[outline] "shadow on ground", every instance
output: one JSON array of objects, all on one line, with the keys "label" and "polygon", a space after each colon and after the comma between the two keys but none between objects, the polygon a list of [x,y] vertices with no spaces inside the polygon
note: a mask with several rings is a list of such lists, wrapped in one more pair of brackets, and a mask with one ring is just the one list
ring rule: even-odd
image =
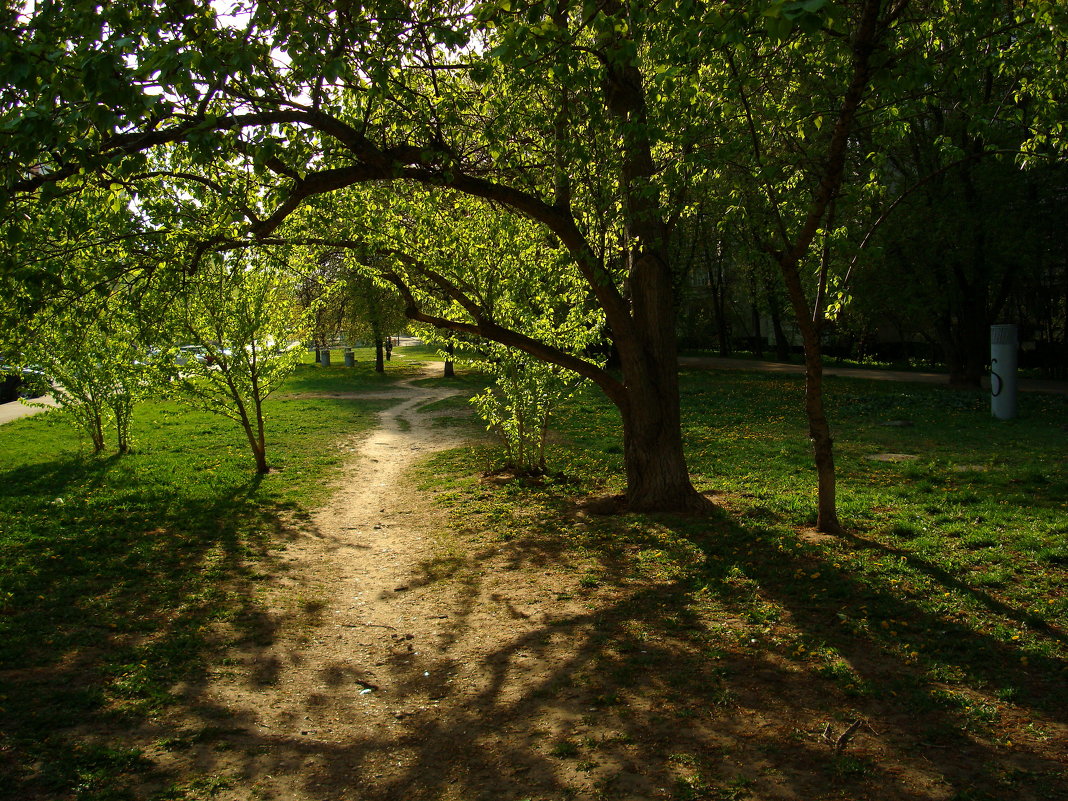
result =
[{"label": "shadow on ground", "polygon": [[[369,799],[750,799],[1065,799],[1065,660],[1016,647],[961,622],[951,613],[936,615],[896,586],[857,578],[816,547],[745,527],[722,515],[703,522],[624,518],[590,522],[559,518],[503,543],[470,538],[465,553],[424,564],[425,591],[441,591],[445,621],[436,640],[405,648],[400,632],[380,686],[369,679],[368,666],[352,662],[319,665],[321,688],[306,699],[306,708],[360,716],[375,702],[391,713],[391,724],[350,742],[257,733],[252,712],[210,706],[192,690],[182,701],[209,727],[226,726],[192,757],[199,770],[240,776],[236,798],[269,776],[298,775],[302,797]],[[977,592],[933,567],[931,591],[975,597]],[[1027,615],[976,597],[995,614],[1027,622]],[[320,609],[304,609],[304,626],[325,626]],[[1063,642],[1063,631],[1038,628],[1039,636]],[[353,685],[372,690],[363,702],[353,702]]]},{"label": "shadow on ground", "polygon": [[[204,694],[223,629],[237,648],[273,642],[285,619],[265,617],[256,602],[258,581],[286,568],[270,555],[270,542],[288,536],[293,510],[258,499],[256,481],[221,487],[213,497],[191,498],[176,490],[131,488],[126,498],[95,507],[92,490],[109,469],[106,460],[69,460],[0,476],[0,499],[12,503],[31,485],[63,498],[73,481],[83,487],[81,500],[25,510],[6,572],[20,605],[4,605],[0,651],[0,768],[7,777],[0,799],[251,797],[267,776],[295,776],[302,796],[311,799],[819,799],[1067,799],[1065,633],[1025,610],[1015,609],[939,567],[858,536],[844,546],[910,561],[929,583],[910,587],[846,571],[833,551],[720,514],[705,521],[636,518],[576,519],[565,506],[501,542],[469,529],[454,553],[428,561],[411,589],[439,597],[442,620],[434,637],[407,646],[404,632],[381,635],[394,641],[385,664],[373,666],[354,660],[313,666],[323,680],[304,705],[340,716],[387,712],[391,723],[346,742],[264,733],[255,726],[255,710],[221,707]],[[983,606],[990,620],[1030,626],[1039,645],[1019,646],[974,625],[953,610],[955,603]],[[180,757],[164,768],[130,745],[133,730]],[[308,603],[292,612],[312,636],[328,625],[322,604]],[[246,676],[251,687],[277,683],[281,662],[264,662]],[[948,599],[941,613],[920,602],[935,592]]]}]

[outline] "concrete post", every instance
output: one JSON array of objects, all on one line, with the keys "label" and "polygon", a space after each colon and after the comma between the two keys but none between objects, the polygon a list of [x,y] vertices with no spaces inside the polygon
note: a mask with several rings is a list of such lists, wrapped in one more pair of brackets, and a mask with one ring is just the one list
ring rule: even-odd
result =
[{"label": "concrete post", "polygon": [[320,354],[320,362],[322,367],[330,367],[330,353],[331,353],[329,349],[323,349]]},{"label": "concrete post", "polygon": [[1013,324],[991,326],[991,408],[993,416],[1002,420],[1014,419],[1017,415],[1017,381],[1018,341],[1017,326]]},{"label": "concrete post", "polygon": [[344,365],[349,368],[354,367],[355,363],[354,353],[351,348],[347,348],[344,353]]}]

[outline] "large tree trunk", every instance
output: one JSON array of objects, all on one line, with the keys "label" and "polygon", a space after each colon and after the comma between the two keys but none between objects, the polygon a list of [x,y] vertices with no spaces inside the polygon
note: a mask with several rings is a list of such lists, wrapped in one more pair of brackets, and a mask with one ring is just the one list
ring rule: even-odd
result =
[{"label": "large tree trunk", "polygon": [[633,511],[701,512],[711,508],[710,502],[695,490],[690,480],[682,443],[677,344],[675,334],[675,312],[671,290],[670,269],[666,258],[667,248],[656,249],[652,243],[657,241],[648,233],[640,237],[641,249],[632,255],[631,284],[633,296],[633,325],[624,332],[615,332],[614,339],[620,355],[625,394],[619,406],[623,420],[624,455],[627,478],[627,506]]},{"label": "large tree trunk", "polygon": [[949,371],[949,382],[951,386],[963,388],[980,388],[985,369],[985,360],[959,346],[953,345],[946,352],[946,358]]},{"label": "large tree trunk", "polygon": [[952,321],[943,318],[936,327],[938,341],[941,347],[949,373],[949,383],[953,386],[964,388],[980,388],[981,380],[986,371],[986,359],[988,352],[988,326],[984,320],[974,319],[982,313],[974,309],[965,313],[965,318]]},{"label": "large tree trunk", "polygon": [[[621,140],[621,176],[625,199],[631,314],[609,315],[608,320],[621,359],[624,391],[617,403],[623,416],[628,508],[634,511],[694,512],[711,509],[711,503],[696,491],[690,480],[682,445],[674,288],[668,231],[653,181],[657,171],[652,152],[642,76],[636,65],[609,65],[603,80],[606,106],[619,125]],[[607,7],[616,13],[620,7],[612,2]]]},{"label": "large tree trunk", "polygon": [[626,499],[629,511],[681,512],[686,513],[707,511],[711,506],[710,502],[695,490],[691,482],[683,450],[679,414],[677,382],[669,382],[670,386],[648,380],[643,387],[631,387],[626,406],[622,409],[624,454],[627,483]]}]

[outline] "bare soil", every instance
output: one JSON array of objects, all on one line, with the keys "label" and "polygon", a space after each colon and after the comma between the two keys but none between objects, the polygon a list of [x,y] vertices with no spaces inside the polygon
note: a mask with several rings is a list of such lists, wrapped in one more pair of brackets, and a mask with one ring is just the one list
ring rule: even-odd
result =
[{"label": "bare soil", "polygon": [[[978,739],[950,748],[923,739],[925,728],[888,698],[868,701],[862,713],[839,690],[814,684],[801,667],[739,639],[736,652],[696,655],[683,643],[686,621],[679,621],[679,641],[644,637],[638,605],[671,614],[672,585],[586,587],[547,553],[445,535],[452,525],[428,493],[415,488],[407,471],[432,450],[458,446],[455,429],[441,428],[420,407],[450,393],[407,384],[407,398],[381,414],[379,427],[361,441],[331,501],[309,520],[296,521],[277,570],[264,579],[258,634],[231,646],[204,683],[178,688],[183,708],[143,733],[153,760],[170,773],[201,776],[184,789],[201,797],[298,801],[414,799],[782,799],[930,799],[1066,797],[1043,783],[1042,796],[988,784],[983,794],[961,795],[980,765],[1033,776],[1064,768],[1064,725],[1045,719],[1033,740],[1010,749]],[[884,668],[857,654],[855,664],[874,675]],[[723,628],[746,632],[745,620],[722,620]]]},{"label": "bare soil", "polygon": [[[280,569],[264,583],[258,636],[231,648],[206,683],[176,688],[184,709],[140,734],[157,744],[146,753],[166,773],[217,777],[218,781],[198,784],[220,799],[354,799],[571,797],[589,783],[573,763],[550,756],[552,745],[584,730],[583,711],[574,701],[543,702],[546,689],[581,658],[571,635],[554,636],[553,620],[589,614],[580,603],[559,603],[550,572],[517,582],[506,568],[502,575],[483,575],[467,553],[451,553],[441,534],[449,525],[431,497],[415,489],[405,472],[432,451],[457,446],[455,430],[434,426],[435,415],[418,408],[454,393],[417,387],[410,380],[404,401],[380,414],[379,427],[352,448],[357,452],[328,504],[307,521],[291,521],[291,537],[279,558]],[[396,393],[366,393],[368,398],[396,397]]]}]

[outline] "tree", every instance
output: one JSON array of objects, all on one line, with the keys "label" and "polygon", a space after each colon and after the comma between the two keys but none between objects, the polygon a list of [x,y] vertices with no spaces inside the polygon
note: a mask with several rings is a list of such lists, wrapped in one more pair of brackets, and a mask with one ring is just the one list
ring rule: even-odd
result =
[{"label": "tree", "polygon": [[[726,102],[717,110],[722,116],[735,115],[743,121],[744,136],[723,146],[721,161],[739,165],[735,177],[738,196],[745,199],[745,209],[735,205],[735,211],[747,220],[752,238],[779,268],[804,346],[806,370],[805,406],[818,480],[817,529],[838,533],[833,441],[823,404],[821,337],[826,315],[830,261],[827,247],[819,258],[814,291],[808,289],[801,267],[811,259],[816,238],[833,227],[836,203],[841,192],[854,130],[879,67],[876,51],[890,51],[882,60],[894,57],[895,29],[908,3],[868,0],[836,6],[817,0],[809,3],[775,3],[765,11],[769,36],[749,38],[722,46],[722,69],[711,73],[703,91]],[[823,30],[829,35],[795,36],[795,26],[812,33]],[[731,153],[745,153],[733,160]]]},{"label": "tree", "polygon": [[[871,0],[833,4],[816,0],[743,5],[606,1],[579,4],[524,1],[478,5],[377,0],[320,15],[301,5],[251,4],[246,12],[222,21],[209,6],[193,10],[171,4],[150,11],[129,1],[98,7],[52,4],[13,20],[6,43],[8,86],[1,123],[12,135],[2,171],[15,195],[73,182],[85,170],[136,184],[162,171],[147,153],[166,154],[165,171],[221,198],[228,214],[192,249],[198,253],[250,233],[262,240],[283,234],[285,220],[312,201],[367,183],[417,184],[432,190],[433,202],[458,192],[491,204],[493,212],[535,221],[559,246],[603,317],[621,362],[618,374],[495,322],[477,302],[464,312],[476,321],[430,314],[409,301],[408,313],[452,330],[477,333],[594,380],[621,411],[630,508],[637,510],[694,510],[708,506],[691,484],[681,444],[671,243],[673,223],[701,183],[716,184],[733,154],[752,167],[765,186],[795,187],[780,210],[784,235],[774,246],[799,323],[813,319],[800,269],[839,189],[851,131],[874,71],[899,76],[909,71],[892,39],[908,3]],[[828,76],[817,88],[837,100],[827,112],[828,134],[804,180],[789,182],[735,147],[757,116],[737,107],[737,75]],[[781,103],[764,108],[779,132],[818,127],[816,112],[799,80]],[[830,437],[814,399],[808,406],[818,461],[828,451]],[[810,399],[818,398],[818,331],[804,333],[810,354]],[[936,22],[958,11],[922,8]],[[476,302],[454,282],[441,290]],[[917,14],[909,30],[923,30],[928,20]],[[887,92],[914,91],[886,82]]]},{"label": "tree", "polygon": [[30,323],[31,334],[23,350],[25,360],[41,367],[52,383],[51,395],[61,408],[88,436],[96,453],[105,449],[107,428],[115,428],[117,451],[123,455],[131,446],[130,425],[133,408],[136,402],[161,386],[161,370],[149,344],[141,338],[139,329],[120,293],[100,300],[90,299],[77,305],[56,307],[39,312]]},{"label": "tree", "polygon": [[[941,89],[965,75],[994,73],[1017,66],[1020,58],[1039,53],[1056,30],[1046,13],[995,0],[956,7],[901,0],[862,0],[854,4],[774,3],[766,12],[771,38],[750,37],[724,52],[724,81],[711,87],[712,96],[732,99],[719,108],[722,114],[736,114],[746,122],[746,156],[721,161],[738,165],[738,193],[746,199],[745,215],[758,246],[776,263],[782,276],[804,346],[806,370],[806,410],[819,483],[817,527],[824,531],[839,531],[832,434],[822,401],[822,334],[845,300],[851,251],[861,245],[855,229],[865,227],[871,199],[879,194],[880,149]],[[779,50],[791,23],[808,30],[820,28],[833,35],[807,37]],[[1061,68],[1042,55],[1035,74],[1054,81]],[[983,111],[982,92],[977,100],[961,98],[961,106]]]},{"label": "tree", "polygon": [[104,450],[107,431],[114,427],[119,454],[130,450],[130,419],[134,403],[159,387],[163,379],[159,362],[159,312],[169,299],[158,291],[159,231],[152,231],[129,209],[129,197],[119,186],[114,190],[89,184],[81,192],[46,203],[34,198],[21,205],[20,211],[0,221],[0,346],[5,353],[20,354],[23,362],[41,367],[51,380],[53,398],[89,437],[96,452]]},{"label": "tree", "polygon": [[522,475],[542,475],[547,471],[546,450],[550,420],[557,407],[575,392],[582,382],[573,374],[555,365],[535,359],[519,351],[490,343],[488,356],[474,361],[495,378],[495,384],[474,396],[471,400],[489,430],[497,436],[504,447],[506,466]]},{"label": "tree", "polygon": [[309,313],[310,332],[316,363],[321,361],[323,351],[329,350],[331,343],[343,334],[346,326],[348,294],[342,290],[346,277],[343,262],[336,253],[325,253],[317,259],[312,269],[304,271],[298,283],[296,295],[298,304]]},{"label": "tree", "polygon": [[[932,61],[926,90],[884,140],[881,158],[873,164],[889,197],[871,241],[880,251],[873,261],[893,280],[911,289],[896,311],[931,338],[942,349],[953,385],[978,387],[989,357],[989,326],[998,320],[1014,293],[1048,261],[1050,221],[1064,212],[1063,170],[1044,136],[1049,121],[1033,87],[1034,77],[1050,67],[1034,45],[1044,38],[1041,28],[1023,28],[1012,9],[994,7],[1004,28],[992,31],[968,26],[948,26],[930,34],[944,51],[976,54],[969,59],[941,58]],[[880,276],[860,276],[870,284],[880,282]]]},{"label": "tree", "polygon": [[179,311],[178,327],[189,340],[203,347],[208,357],[203,362],[192,358],[181,367],[180,386],[187,401],[198,408],[230,418],[240,425],[250,445],[258,474],[269,473],[263,401],[276,390],[301,359],[300,341],[307,331],[307,313],[297,308],[295,293],[296,276],[266,256],[249,257],[240,251],[205,259],[195,277],[189,281],[184,304]]},{"label": "tree", "polygon": [[[1049,281],[1064,258],[1050,237],[1056,219],[1064,217],[1066,184],[1063,170],[1039,163],[1024,171],[1010,161],[992,157],[946,169],[903,200],[875,238],[878,249],[870,255],[870,268],[858,271],[853,288],[858,298],[856,313],[869,319],[891,321],[902,328],[917,332],[943,353],[953,385],[978,388],[989,358],[989,328],[1000,320],[1027,325],[1043,315],[1043,300],[1035,296],[1033,288],[1044,287],[1046,340],[1050,342],[1049,314],[1065,289]],[[1017,302],[1026,293],[1028,302]]]},{"label": "tree", "polygon": [[[16,116],[22,147],[7,166],[15,188],[31,190],[72,177],[87,165],[136,177],[146,172],[146,150],[179,144],[182,156],[229,167],[244,158],[268,182],[258,205],[243,209],[256,234],[267,237],[306,199],[361,182],[401,179],[451,188],[537,220],[560,240],[608,319],[622,363],[622,379],[590,363],[490,326],[485,331],[544,359],[578,370],[601,386],[623,413],[629,500],[633,509],[692,509],[706,505],[690,484],[681,444],[670,270],[666,255],[667,232],[656,186],[656,167],[638,43],[643,27],[627,7],[608,3],[588,23],[580,8],[483,10],[479,20],[464,9],[387,3],[326,17],[255,8],[240,29],[220,24],[211,10],[187,16],[171,10],[149,20],[132,4],[109,5],[95,34],[85,10],[50,7],[15,28],[15,92],[22,98],[53,96],[50,136],[27,113]],[[599,245],[582,226],[569,175],[595,169],[594,156],[621,153],[598,179],[610,207],[620,207],[600,232],[614,228],[612,242]],[[80,140],[79,153],[67,145],[45,175],[11,175],[43,157],[38,146],[56,134]],[[20,72],[40,48],[58,60],[39,88]],[[70,77],[106,65],[99,82],[72,88]],[[531,171],[527,143],[548,158],[548,168]],[[530,35],[535,47],[514,70],[509,62]],[[471,138],[489,122],[489,140]],[[212,177],[215,188],[225,195],[231,186]],[[579,87],[596,87],[592,95],[579,96]],[[286,53],[283,68],[271,51]],[[104,96],[109,113],[96,112]],[[162,88],[161,96],[136,89]],[[372,92],[356,90],[369,79]],[[63,41],[78,43],[64,54]]]},{"label": "tree", "polygon": [[375,371],[384,372],[383,350],[385,338],[402,327],[405,318],[403,305],[396,289],[379,278],[353,271],[346,277],[345,286],[348,311],[345,325],[351,340],[366,339],[375,345]]}]

